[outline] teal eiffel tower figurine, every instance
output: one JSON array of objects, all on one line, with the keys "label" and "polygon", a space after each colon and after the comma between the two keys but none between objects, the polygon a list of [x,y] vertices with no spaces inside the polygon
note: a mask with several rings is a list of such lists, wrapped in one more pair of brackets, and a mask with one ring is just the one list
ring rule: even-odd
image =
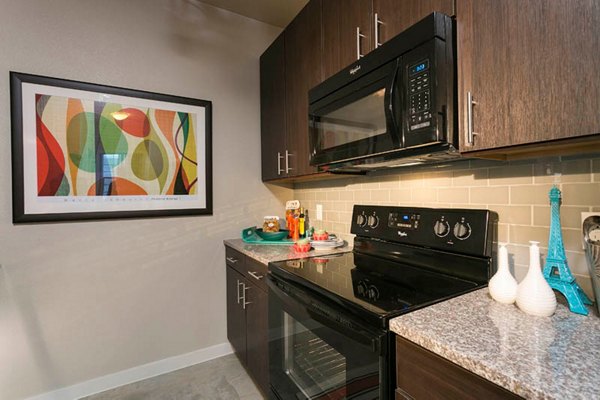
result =
[{"label": "teal eiffel tower figurine", "polygon": [[592,304],[591,300],[587,297],[581,288],[577,283],[568,266],[564,248],[561,228],[559,207],[561,198],[561,192],[555,185],[549,193],[551,208],[551,217],[548,250],[548,254],[543,271],[544,277],[552,288],[562,293],[568,301],[570,310],[575,313],[587,315],[588,311],[584,304]]}]

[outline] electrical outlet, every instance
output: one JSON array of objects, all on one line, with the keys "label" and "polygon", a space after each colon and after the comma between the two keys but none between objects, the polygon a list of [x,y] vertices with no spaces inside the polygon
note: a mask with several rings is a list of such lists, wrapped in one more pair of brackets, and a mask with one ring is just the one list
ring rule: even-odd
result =
[{"label": "electrical outlet", "polygon": [[[596,216],[600,217],[600,212],[582,212],[581,215],[581,226],[583,229],[583,223],[585,219],[591,216]],[[583,233],[582,235],[582,249],[585,250],[585,244],[583,238]]]},{"label": "electrical outlet", "polygon": [[323,219],[323,208],[322,204],[317,204],[316,207],[316,218],[318,221],[322,221]]}]

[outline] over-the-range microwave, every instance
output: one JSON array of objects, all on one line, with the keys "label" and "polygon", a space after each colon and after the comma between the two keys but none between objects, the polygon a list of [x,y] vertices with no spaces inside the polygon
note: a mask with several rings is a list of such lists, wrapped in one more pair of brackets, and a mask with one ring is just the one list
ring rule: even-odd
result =
[{"label": "over-the-range microwave", "polygon": [[386,167],[443,161],[459,157],[458,151],[456,119],[456,89],[454,21],[449,16],[439,13],[433,13],[309,91],[309,135],[311,164],[318,166],[322,170],[345,172],[376,169]]}]

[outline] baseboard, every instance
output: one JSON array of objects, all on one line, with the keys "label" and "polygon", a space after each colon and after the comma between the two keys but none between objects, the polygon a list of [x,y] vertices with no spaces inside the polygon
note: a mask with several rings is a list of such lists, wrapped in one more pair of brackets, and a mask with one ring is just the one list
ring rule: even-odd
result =
[{"label": "baseboard", "polygon": [[229,354],[233,352],[230,344],[227,342],[199,350],[153,362],[121,371],[79,383],[74,385],[31,397],[25,400],[72,400],[98,393],[110,389],[173,371],[193,365]]}]

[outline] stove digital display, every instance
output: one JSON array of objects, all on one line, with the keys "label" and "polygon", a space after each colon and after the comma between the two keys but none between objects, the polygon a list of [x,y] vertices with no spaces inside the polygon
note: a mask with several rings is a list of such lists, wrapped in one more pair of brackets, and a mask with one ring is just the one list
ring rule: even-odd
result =
[{"label": "stove digital display", "polygon": [[388,227],[393,228],[397,228],[414,229],[418,228],[418,223],[420,215],[419,214],[415,214],[397,213],[393,212],[389,214],[388,223]]}]

